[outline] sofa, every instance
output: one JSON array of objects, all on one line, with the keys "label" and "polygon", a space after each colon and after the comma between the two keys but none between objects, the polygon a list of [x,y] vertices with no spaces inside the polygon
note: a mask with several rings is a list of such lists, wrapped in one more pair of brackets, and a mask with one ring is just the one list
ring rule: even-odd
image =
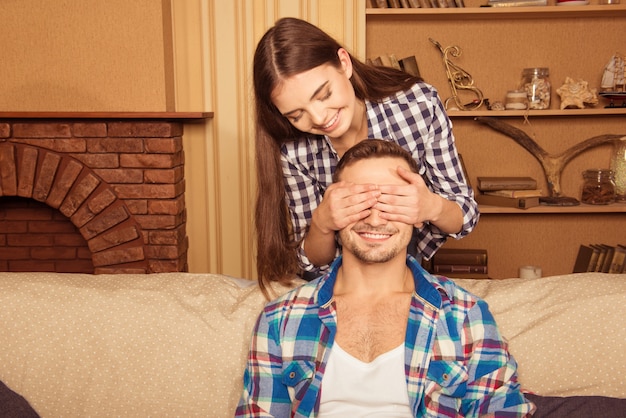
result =
[{"label": "sofa", "polygon": [[[0,383],[23,404],[3,416],[30,416],[14,412],[31,407],[40,417],[231,417],[239,396],[251,330],[265,301],[254,281],[224,275],[184,273],[98,275],[55,273],[0,273]],[[534,279],[475,280],[455,279],[458,284],[487,301],[519,365],[519,378],[523,388],[538,399],[550,399],[556,416],[567,400],[585,406],[598,401],[605,414],[611,407],[618,415],[595,415],[600,417],[619,416],[626,408],[626,274],[580,273]],[[271,290],[277,295],[289,289],[277,286]]]}]

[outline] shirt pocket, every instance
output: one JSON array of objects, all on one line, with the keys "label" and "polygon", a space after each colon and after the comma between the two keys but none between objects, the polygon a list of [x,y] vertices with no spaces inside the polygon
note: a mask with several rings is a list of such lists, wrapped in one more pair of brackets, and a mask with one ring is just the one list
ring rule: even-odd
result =
[{"label": "shirt pocket", "polygon": [[289,387],[295,387],[299,385],[304,382],[310,381],[314,374],[314,363],[309,361],[292,361],[283,369],[282,376],[282,383]]},{"label": "shirt pocket", "polygon": [[445,361],[439,360],[430,362],[427,378],[439,386],[442,394],[449,397],[462,398],[465,394],[467,390],[467,384],[469,377],[467,368],[463,363],[455,361]]}]

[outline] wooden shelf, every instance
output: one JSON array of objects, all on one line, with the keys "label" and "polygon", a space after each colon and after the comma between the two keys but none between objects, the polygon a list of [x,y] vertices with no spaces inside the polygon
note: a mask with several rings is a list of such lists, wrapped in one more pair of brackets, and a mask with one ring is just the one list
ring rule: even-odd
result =
[{"label": "wooden shelf", "polygon": [[597,108],[575,109],[566,109],[562,110],[558,109],[534,110],[511,110],[497,111],[485,110],[467,111],[451,110],[447,112],[451,118],[474,117],[523,117],[527,116],[534,117],[568,117],[591,116],[606,116],[604,115],[626,116],[626,107],[615,107],[611,108]]},{"label": "wooden shelf", "polygon": [[504,17],[513,17],[517,19],[528,18],[566,18],[605,17],[615,17],[626,14],[626,5],[620,4],[616,5],[596,5],[574,6],[551,6],[529,7],[477,7],[455,8],[417,8],[413,9],[393,8],[366,8],[366,17],[385,17],[434,20],[432,19],[500,19]]},{"label": "wooden shelf", "polygon": [[127,119],[131,120],[146,119],[150,119],[177,120],[185,122],[201,122],[206,119],[213,118],[213,112],[55,112],[51,111],[45,112],[34,112],[18,111],[16,112],[0,112],[0,120],[14,119],[40,119],[44,120],[59,119]]},{"label": "wooden shelf", "polygon": [[558,214],[556,215],[569,214],[596,213],[626,213],[626,203],[613,203],[615,204],[603,205],[595,205],[581,204],[577,206],[538,206],[527,209],[519,209],[508,207],[503,207],[484,205],[480,205],[479,208],[481,214],[516,214],[520,215],[533,214]]}]

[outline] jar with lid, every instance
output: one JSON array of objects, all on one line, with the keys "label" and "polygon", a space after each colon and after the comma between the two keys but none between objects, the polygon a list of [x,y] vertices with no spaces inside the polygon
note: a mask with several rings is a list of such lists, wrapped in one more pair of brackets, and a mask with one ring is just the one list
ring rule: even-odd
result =
[{"label": "jar with lid", "polygon": [[604,169],[591,169],[583,172],[583,183],[581,200],[583,203],[595,205],[605,205],[614,202],[615,198],[615,184],[612,170]]},{"label": "jar with lid", "polygon": [[626,202],[626,137],[625,137],[615,143],[612,157],[610,167],[614,174],[615,190],[615,200],[618,202]]},{"label": "jar with lid", "polygon": [[549,77],[549,69],[544,67],[540,67],[538,68],[525,68],[522,72],[522,77],[520,85],[520,89],[526,92],[528,103],[528,108],[541,110],[545,109],[549,109],[551,96],[551,85]]}]

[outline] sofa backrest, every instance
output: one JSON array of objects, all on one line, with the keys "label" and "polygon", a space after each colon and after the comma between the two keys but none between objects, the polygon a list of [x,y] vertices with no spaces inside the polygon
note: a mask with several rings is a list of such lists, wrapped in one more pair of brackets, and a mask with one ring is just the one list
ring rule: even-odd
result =
[{"label": "sofa backrest", "polygon": [[[252,328],[265,301],[255,283],[251,281],[213,274],[171,273],[144,275],[98,275],[39,273],[0,273],[0,380],[27,399],[42,416],[139,417],[152,416],[231,417],[241,391],[243,371]],[[584,273],[580,274],[531,280],[456,280],[459,284],[487,301],[519,365],[520,380],[524,388],[545,395],[600,395],[626,397],[623,378],[626,374],[625,348],[626,340],[626,281],[618,275]],[[288,289],[276,288],[277,295]]]}]

